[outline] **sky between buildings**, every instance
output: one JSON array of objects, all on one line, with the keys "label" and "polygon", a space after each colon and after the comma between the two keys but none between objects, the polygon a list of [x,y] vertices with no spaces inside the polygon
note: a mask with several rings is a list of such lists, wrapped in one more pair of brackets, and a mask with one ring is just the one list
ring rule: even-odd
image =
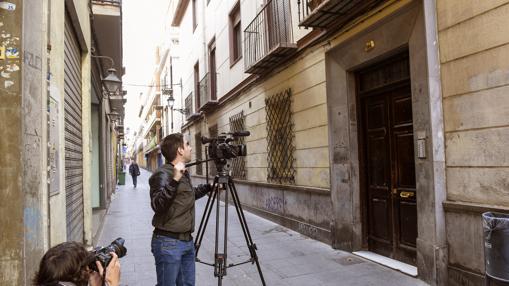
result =
[{"label": "sky between buildings", "polygon": [[125,116],[124,127],[130,129],[130,133],[125,136],[132,137],[134,132],[138,129],[140,123],[138,119],[139,108],[141,104],[139,97],[140,92],[145,93],[148,88],[134,85],[149,85],[151,80],[155,66],[155,50],[157,46],[162,43],[163,31],[163,17],[170,0],[148,0],[144,1],[134,0],[123,0],[123,62],[126,69],[126,73],[123,77],[123,87],[127,92],[127,102],[125,106]]}]

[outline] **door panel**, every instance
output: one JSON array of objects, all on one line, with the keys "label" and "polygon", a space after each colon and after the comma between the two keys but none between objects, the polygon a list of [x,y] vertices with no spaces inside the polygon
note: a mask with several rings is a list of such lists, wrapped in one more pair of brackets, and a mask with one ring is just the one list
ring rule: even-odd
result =
[{"label": "door panel", "polygon": [[[417,221],[414,146],[411,92],[409,76],[403,73],[399,75],[402,80],[392,79],[385,81],[391,83],[386,86],[370,85],[370,79],[375,77],[371,74],[378,74],[383,70],[389,69],[387,65],[403,66],[408,63],[408,58],[403,57],[399,59],[387,61],[386,67],[382,65],[358,73],[360,105],[360,126],[362,141],[364,145],[359,148],[364,154],[364,181],[367,212],[367,241],[369,250],[415,265],[416,255]],[[377,86],[369,91],[368,86]]]}]

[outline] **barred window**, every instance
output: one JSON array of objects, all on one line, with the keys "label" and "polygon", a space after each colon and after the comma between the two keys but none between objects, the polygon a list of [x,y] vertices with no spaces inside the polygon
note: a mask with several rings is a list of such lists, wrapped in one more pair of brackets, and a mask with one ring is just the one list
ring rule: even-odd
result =
[{"label": "barred window", "polygon": [[295,177],[296,171],[294,161],[294,137],[291,107],[292,100],[291,95],[291,89],[288,89],[283,92],[276,94],[265,99],[266,108],[267,134],[267,143],[268,161],[267,178],[268,182],[273,182],[283,184],[295,184]]},{"label": "barred window", "polygon": [[[246,157],[242,156],[232,159],[232,177],[239,179],[247,179],[246,164]],[[242,110],[239,114],[234,115],[229,118],[230,126],[230,132],[240,131],[245,129],[245,116]],[[245,144],[245,137],[238,137],[233,144]]]},{"label": "barred window", "polygon": [[[195,145],[196,159],[197,161],[201,161],[202,159],[202,150],[201,137],[201,133],[199,132],[198,131],[195,135]],[[196,174],[199,175],[203,175],[203,168],[202,164],[197,164],[196,167]]]},{"label": "barred window", "polygon": [[[208,130],[209,132],[209,138],[214,138],[218,136],[218,128],[217,124],[210,126]],[[217,174],[217,170],[215,164],[213,163],[211,164],[209,164],[209,174],[210,176],[214,176]]]}]

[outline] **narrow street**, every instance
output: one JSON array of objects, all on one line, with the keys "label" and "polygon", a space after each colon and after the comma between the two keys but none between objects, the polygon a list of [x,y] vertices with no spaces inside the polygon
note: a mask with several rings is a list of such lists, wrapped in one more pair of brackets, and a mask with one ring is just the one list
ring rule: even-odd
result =
[{"label": "narrow street", "polygon": [[[360,285],[395,286],[426,285],[424,282],[342,251],[334,250],[329,246],[247,212],[244,212],[254,241],[258,247],[258,255],[267,285]],[[121,285],[156,285],[156,279],[154,262],[150,249],[152,211],[150,207],[148,180],[150,173],[142,169],[137,188],[133,188],[130,176],[126,177],[126,185],[120,186],[115,194],[107,213],[99,240],[99,245],[105,246],[118,237],[123,237],[128,251],[126,256],[121,259],[122,272]],[[228,255],[229,263],[236,263],[247,260],[249,253],[234,208],[230,205],[228,231]],[[249,263],[228,269],[223,285],[261,285],[256,266]],[[214,208],[199,255],[202,261],[213,262],[215,222],[214,218],[215,210]],[[196,285],[217,285],[217,280],[214,276],[212,267],[197,262]],[[206,197],[197,202],[196,223],[198,227],[206,202]]]}]

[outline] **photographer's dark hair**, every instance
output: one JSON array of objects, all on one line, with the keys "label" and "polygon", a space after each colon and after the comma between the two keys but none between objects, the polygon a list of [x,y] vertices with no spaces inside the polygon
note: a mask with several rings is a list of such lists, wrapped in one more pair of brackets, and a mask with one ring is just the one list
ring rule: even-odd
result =
[{"label": "photographer's dark hair", "polygon": [[176,158],[178,149],[179,147],[183,148],[184,146],[184,138],[183,134],[179,133],[174,133],[165,137],[160,145],[161,152],[165,158],[167,163],[171,162]]},{"label": "photographer's dark hair", "polygon": [[41,286],[58,285],[59,281],[71,282],[79,286],[84,286],[88,285],[89,273],[87,266],[94,258],[92,254],[88,252],[82,244],[75,242],[64,242],[53,247],[46,252],[41,261],[38,271],[35,276],[33,282],[34,285]]}]

